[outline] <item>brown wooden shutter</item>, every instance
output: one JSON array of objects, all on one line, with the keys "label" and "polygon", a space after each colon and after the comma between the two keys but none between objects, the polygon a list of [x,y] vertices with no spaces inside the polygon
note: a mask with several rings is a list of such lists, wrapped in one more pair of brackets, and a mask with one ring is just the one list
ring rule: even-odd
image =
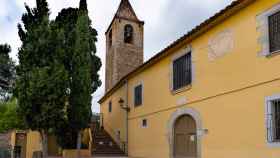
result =
[{"label": "brown wooden shutter", "polygon": [[177,90],[187,85],[191,84],[192,76],[192,69],[191,65],[192,65],[191,57],[191,53],[189,53],[177,59],[173,62],[173,90]]},{"label": "brown wooden shutter", "polygon": [[112,102],[110,100],[109,104],[109,107],[108,107],[110,114],[112,111]]},{"label": "brown wooden shutter", "polygon": [[138,85],[140,86],[135,87],[134,92],[134,104],[135,106],[139,106],[142,105],[142,85]]}]

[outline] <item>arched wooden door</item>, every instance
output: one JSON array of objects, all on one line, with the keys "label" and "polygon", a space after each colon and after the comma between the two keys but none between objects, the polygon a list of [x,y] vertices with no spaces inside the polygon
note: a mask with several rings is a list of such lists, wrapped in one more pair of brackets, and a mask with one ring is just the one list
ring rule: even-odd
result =
[{"label": "arched wooden door", "polygon": [[177,119],[176,123],[175,121],[174,132],[174,157],[177,158],[197,158],[197,150],[196,123],[194,119],[190,116],[189,115],[185,115]]}]

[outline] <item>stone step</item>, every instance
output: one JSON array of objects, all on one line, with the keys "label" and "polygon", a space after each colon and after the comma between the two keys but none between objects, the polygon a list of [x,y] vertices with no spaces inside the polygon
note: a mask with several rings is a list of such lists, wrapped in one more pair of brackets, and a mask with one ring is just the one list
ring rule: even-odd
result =
[{"label": "stone step", "polygon": [[[110,157],[110,158],[114,157],[119,158],[125,157],[125,155],[124,153],[117,144],[111,137],[104,129],[100,129],[102,130],[91,130],[93,131],[92,135],[94,136],[93,141],[94,142],[92,155],[94,156],[92,157],[104,157],[102,158]],[[101,142],[103,143],[100,143]]]}]

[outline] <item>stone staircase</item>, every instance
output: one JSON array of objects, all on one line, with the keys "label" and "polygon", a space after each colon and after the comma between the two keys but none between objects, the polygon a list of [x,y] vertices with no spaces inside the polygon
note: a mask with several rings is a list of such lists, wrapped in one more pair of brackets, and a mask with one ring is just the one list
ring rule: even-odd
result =
[{"label": "stone staircase", "polygon": [[122,157],[126,156],[125,154],[120,148],[117,144],[111,137],[103,128],[98,128],[96,125],[92,125],[93,144],[92,153],[93,151],[92,155],[95,157]]}]

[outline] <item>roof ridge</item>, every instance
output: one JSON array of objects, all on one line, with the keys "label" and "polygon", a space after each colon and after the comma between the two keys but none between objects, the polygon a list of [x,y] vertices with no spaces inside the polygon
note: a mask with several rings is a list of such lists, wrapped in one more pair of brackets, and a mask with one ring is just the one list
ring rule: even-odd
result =
[{"label": "roof ridge", "polygon": [[242,9],[242,8],[247,6],[253,2],[257,1],[255,0],[234,0],[234,1],[224,8],[206,20],[195,27],[184,35],[173,42],[154,56],[134,70],[125,76],[112,87],[109,91],[105,92],[105,94],[99,101],[100,104],[103,101],[117,89],[123,84],[125,83],[129,76],[140,71],[146,67],[154,63],[166,55],[168,55],[166,52],[172,48],[176,46],[181,42],[187,39],[192,40],[192,38],[197,38],[194,36],[198,36],[197,34],[213,27],[216,25],[217,21],[222,21],[227,17],[222,17],[227,13],[229,14],[226,16],[230,16],[235,13]]}]

